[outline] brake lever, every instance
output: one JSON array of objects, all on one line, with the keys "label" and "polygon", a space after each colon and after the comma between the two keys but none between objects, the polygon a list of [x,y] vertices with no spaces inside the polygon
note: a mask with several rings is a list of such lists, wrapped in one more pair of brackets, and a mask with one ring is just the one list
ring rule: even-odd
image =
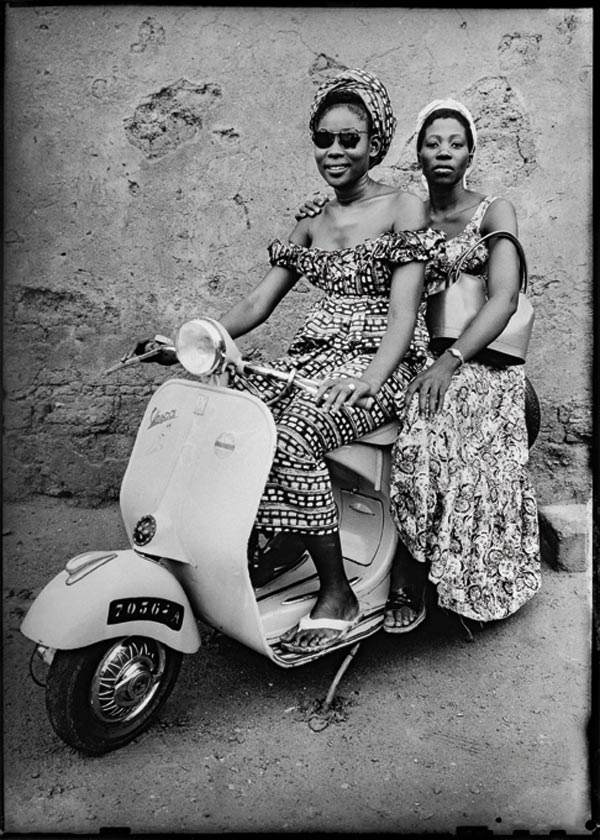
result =
[{"label": "brake lever", "polygon": [[165,348],[176,350],[171,340],[161,335],[156,335],[153,340],[161,345],[158,347],[139,355],[129,357],[121,360],[104,371],[104,376],[126,367],[140,363],[157,355]]}]

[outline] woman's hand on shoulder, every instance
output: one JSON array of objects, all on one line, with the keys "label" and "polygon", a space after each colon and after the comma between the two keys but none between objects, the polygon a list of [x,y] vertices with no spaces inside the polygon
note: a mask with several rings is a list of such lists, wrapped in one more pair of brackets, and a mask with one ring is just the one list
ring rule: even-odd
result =
[{"label": "woman's hand on shoulder", "polygon": [[395,232],[400,232],[406,230],[421,230],[428,227],[429,223],[428,215],[425,203],[420,197],[413,193],[399,189],[395,196],[395,203],[394,214],[395,216],[393,228]]},{"label": "woman's hand on shoulder", "polygon": [[296,220],[300,221],[305,218],[319,215],[324,207],[330,199],[328,196],[316,192],[313,197],[306,200],[298,209],[295,215]]}]

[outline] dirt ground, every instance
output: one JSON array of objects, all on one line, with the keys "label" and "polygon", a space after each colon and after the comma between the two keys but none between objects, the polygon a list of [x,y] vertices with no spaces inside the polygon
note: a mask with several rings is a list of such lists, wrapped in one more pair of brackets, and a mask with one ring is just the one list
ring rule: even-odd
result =
[{"label": "dirt ground", "polygon": [[157,724],[130,745],[100,758],[85,757],[63,744],[52,731],[44,708],[44,692],[29,678],[29,661],[33,646],[18,630],[24,613],[39,589],[72,556],[90,548],[124,548],[127,542],[117,505],[96,510],[78,508],[63,500],[42,497],[4,507],[4,830],[9,834],[40,833],[118,836],[121,827],[135,834],[314,832],[424,834],[453,833],[462,827],[484,827],[501,836],[525,829],[533,834],[559,830],[582,836],[590,813],[588,730],[590,707],[591,574],[544,571],[544,590],[528,605],[507,621],[465,628],[456,618],[432,607],[427,621],[411,634],[397,638],[380,632],[366,641],[340,684],[334,712],[317,727],[310,714],[324,697],[343,655],[338,653],[307,666],[285,670],[209,628],[202,628],[203,646],[196,655],[185,658],[178,683]]}]

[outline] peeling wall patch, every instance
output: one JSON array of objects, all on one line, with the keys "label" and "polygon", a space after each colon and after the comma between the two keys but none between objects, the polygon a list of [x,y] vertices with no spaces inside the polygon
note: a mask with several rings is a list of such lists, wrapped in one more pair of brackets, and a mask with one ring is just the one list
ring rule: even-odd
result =
[{"label": "peeling wall patch", "polygon": [[163,88],[137,107],[132,116],[124,121],[124,129],[130,143],[140,149],[150,159],[159,158],[173,151],[183,143],[194,138],[203,125],[203,118],[208,108],[222,96],[220,86],[209,83],[196,85],[183,78],[171,85]]}]

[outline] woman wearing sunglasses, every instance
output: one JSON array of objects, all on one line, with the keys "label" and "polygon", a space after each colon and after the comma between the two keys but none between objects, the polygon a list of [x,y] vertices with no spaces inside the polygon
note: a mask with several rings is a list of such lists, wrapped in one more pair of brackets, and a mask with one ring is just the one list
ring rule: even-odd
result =
[{"label": "woman wearing sunglasses", "polygon": [[[314,561],[320,580],[320,591],[311,613],[284,636],[283,645],[293,651],[320,651],[338,642],[358,620],[361,609],[345,575],[339,536],[337,515],[324,454],[378,427],[394,415],[395,403],[424,362],[427,337],[421,305],[425,262],[443,245],[444,237],[426,229],[424,205],[417,196],[384,185],[370,177],[370,170],[384,158],[392,140],[396,121],[385,88],[377,78],[361,70],[350,70],[320,85],[310,112],[309,128],[318,170],[335,195],[320,217],[299,220],[287,241],[276,240],[269,245],[271,269],[253,290],[219,319],[235,339],[263,323],[303,276],[323,294],[307,314],[286,355],[271,364],[283,370],[293,369],[322,383],[315,397],[295,388],[273,408],[278,434],[275,458],[258,513],[256,526],[266,539],[282,531],[297,533]],[[257,377],[250,383],[265,400],[272,396],[269,383]],[[231,385],[244,390],[249,383],[238,377]]]}]

